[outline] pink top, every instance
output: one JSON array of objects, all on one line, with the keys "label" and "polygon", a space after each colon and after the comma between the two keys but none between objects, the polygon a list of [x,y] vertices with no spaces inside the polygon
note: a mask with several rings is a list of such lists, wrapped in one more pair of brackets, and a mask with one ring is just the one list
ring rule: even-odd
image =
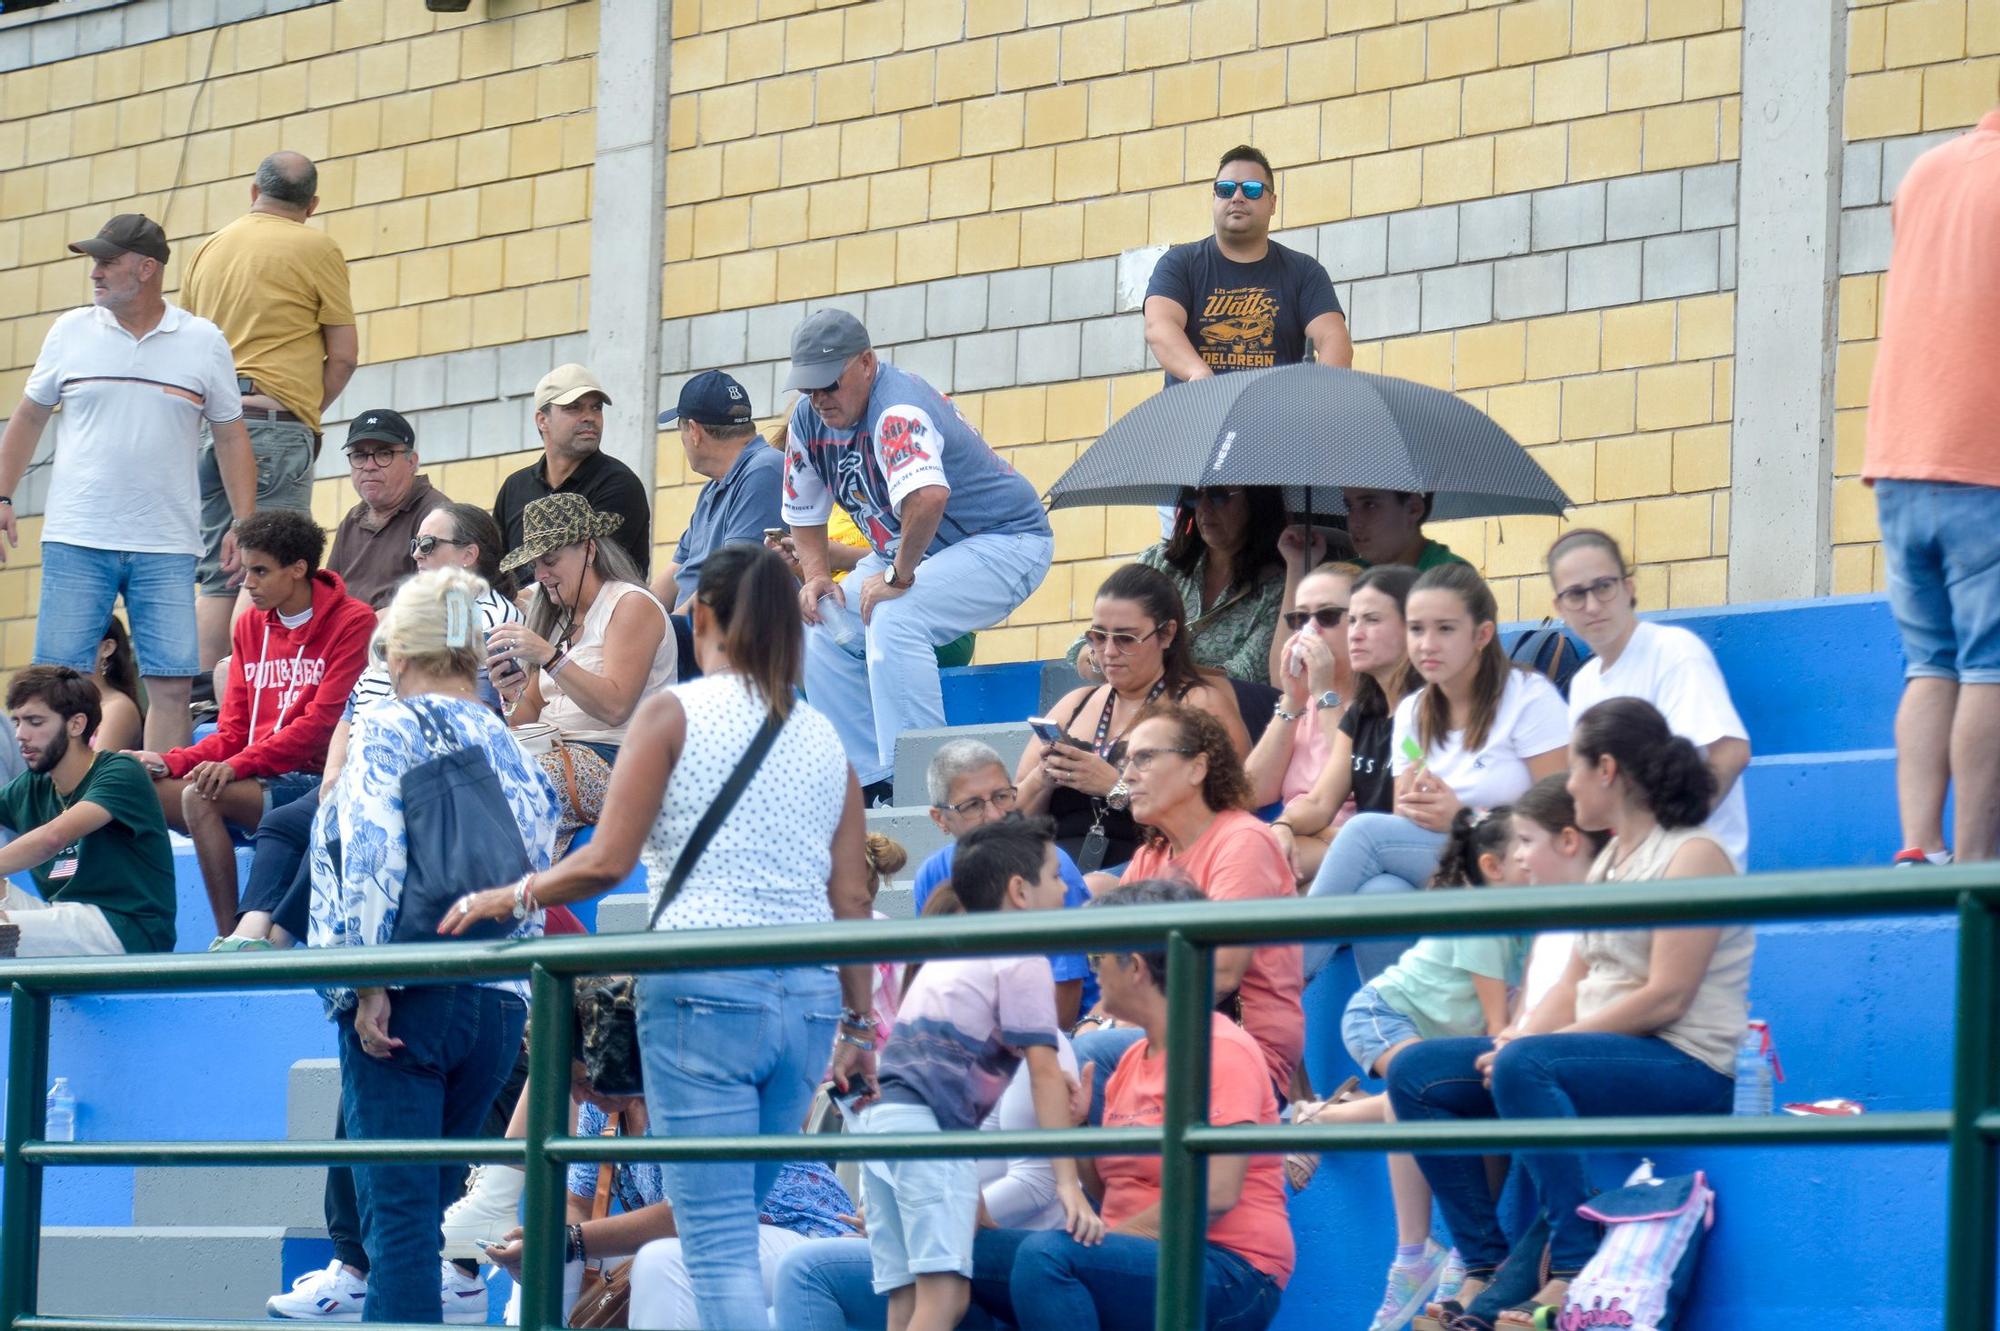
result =
[{"label": "pink top", "polygon": [[1281,801],[1288,802],[1310,791],[1331,755],[1331,744],[1319,722],[1319,711],[1309,704],[1304,713],[1293,725],[1295,733],[1291,757],[1281,782],[1279,797]]}]

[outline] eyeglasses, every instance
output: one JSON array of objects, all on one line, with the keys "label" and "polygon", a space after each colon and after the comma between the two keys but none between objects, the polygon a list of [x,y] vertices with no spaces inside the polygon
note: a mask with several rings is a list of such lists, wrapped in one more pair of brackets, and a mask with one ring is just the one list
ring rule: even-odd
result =
[{"label": "eyeglasses", "polygon": [[1262,198],[1269,186],[1259,181],[1246,181],[1216,180],[1213,186],[1215,196],[1220,199],[1227,200],[1234,198],[1239,189],[1246,199],[1254,201]]},{"label": "eyeglasses", "polygon": [[1284,613],[1282,617],[1289,628],[1295,632],[1302,630],[1309,621],[1324,629],[1331,629],[1340,626],[1348,612],[1348,607],[1325,607],[1314,611],[1298,610]]},{"label": "eyeglasses", "polygon": [[410,450],[399,447],[379,450],[348,450],[347,455],[351,467],[357,469],[381,469],[391,464],[394,459]]},{"label": "eyeglasses", "polygon": [[411,539],[410,550],[412,557],[428,557],[438,544],[443,544],[459,547],[470,546],[473,542],[457,540],[431,535],[419,535]]},{"label": "eyeglasses", "polygon": [[941,805],[935,806],[966,818],[981,815],[989,804],[997,811],[1005,813],[1015,808],[1018,796],[1017,788],[1010,786],[994,791],[991,795],[975,797],[956,804]]},{"label": "eyeglasses", "polygon": [[1164,755],[1176,755],[1184,757],[1192,757],[1203,751],[1184,747],[1150,748],[1130,750],[1126,755],[1125,764],[1126,769],[1144,773],[1148,771],[1156,759]]},{"label": "eyeglasses", "polygon": [[1093,628],[1085,630],[1084,637],[1093,649],[1101,650],[1108,645],[1115,646],[1121,653],[1133,651],[1142,643],[1158,634],[1162,626],[1157,626],[1143,635],[1126,632],[1109,632]]},{"label": "eyeglasses", "polygon": [[1183,508],[1194,508],[1200,506],[1221,507],[1231,502],[1244,493],[1243,487],[1214,487],[1216,488],[1197,489],[1188,493],[1182,501]]},{"label": "eyeglasses", "polygon": [[1626,579],[1622,576],[1604,576],[1589,582],[1560,590],[1555,595],[1556,602],[1564,609],[1579,610],[1585,606],[1587,599],[1602,603],[1610,602],[1615,591]]},{"label": "eyeglasses", "polygon": [[1085,954],[1086,963],[1091,971],[1095,973],[1108,961],[1115,955],[1107,952],[1093,952]]}]

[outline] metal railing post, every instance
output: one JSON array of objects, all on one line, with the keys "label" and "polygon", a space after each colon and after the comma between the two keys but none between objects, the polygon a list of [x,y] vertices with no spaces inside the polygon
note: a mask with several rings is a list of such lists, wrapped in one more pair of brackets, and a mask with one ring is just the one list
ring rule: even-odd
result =
[{"label": "metal railing post", "polygon": [[1156,1331],[1176,1331],[1205,1325],[1205,1297],[1208,1164],[1206,1156],[1188,1149],[1185,1135],[1188,1127],[1206,1125],[1209,1117],[1211,1015],[1213,1011],[1213,953],[1174,930],[1167,936],[1167,1039],[1161,1171],[1162,1186],[1159,1268],[1155,1318]]},{"label": "metal railing post", "polygon": [[2000,1000],[2000,916],[1970,892],[1960,902],[1955,1050],[1949,1166],[1945,1327],[1954,1328],[1991,1328],[1995,1325],[1996,1243],[2000,1243],[2000,1222],[1996,1222],[1996,1145],[1979,1128],[1979,1118],[1994,1107],[2000,1077],[1996,1077],[1995,1006]]},{"label": "metal railing post", "polygon": [[566,1214],[565,1166],[546,1157],[545,1146],[550,1138],[566,1134],[569,1127],[571,1036],[574,1006],[574,981],[538,965],[531,970],[531,1024],[529,1079],[524,1094],[528,1099],[523,1223],[527,1246],[523,1258],[521,1314],[522,1331],[558,1331],[563,1327],[564,1237]]},{"label": "metal railing post", "polygon": [[0,1188],[4,1188],[4,1200],[0,1200],[0,1329],[13,1327],[15,1317],[34,1315],[38,1305],[38,1278],[43,1182],[43,1168],[22,1158],[23,1143],[43,1136],[45,1128],[50,997],[15,984],[10,987],[8,1082],[5,1113],[4,1167],[0,1167]]}]

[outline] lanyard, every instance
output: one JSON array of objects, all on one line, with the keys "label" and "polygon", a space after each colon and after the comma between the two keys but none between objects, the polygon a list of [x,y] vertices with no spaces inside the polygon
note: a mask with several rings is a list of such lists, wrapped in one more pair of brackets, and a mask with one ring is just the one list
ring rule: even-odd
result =
[{"label": "lanyard", "polygon": [[[1096,727],[1093,749],[1099,758],[1109,761],[1112,750],[1116,748],[1116,742],[1108,743],[1110,726],[1117,696],[1115,690],[1109,690]],[[1149,705],[1160,697],[1166,686],[1164,674],[1149,691],[1144,705]]]}]

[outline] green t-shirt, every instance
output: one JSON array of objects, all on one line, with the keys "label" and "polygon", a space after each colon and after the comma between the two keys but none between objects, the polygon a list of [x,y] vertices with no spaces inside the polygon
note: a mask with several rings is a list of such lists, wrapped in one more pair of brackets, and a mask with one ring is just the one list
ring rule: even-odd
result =
[{"label": "green t-shirt", "polygon": [[50,776],[27,771],[0,789],[0,824],[22,833],[50,822],[81,801],[93,803],[110,814],[110,822],[31,870],[39,891],[46,901],[96,905],[128,953],[171,951],[175,944],[176,887],[173,858],[163,814],[151,781],[137,760],[123,754],[99,754],[67,802],[58,797]]},{"label": "green t-shirt", "polygon": [[[1470,563],[1451,550],[1449,546],[1442,542],[1427,538],[1419,558],[1414,567],[1420,572],[1450,563]],[[1364,568],[1372,566],[1369,562],[1356,557],[1354,562]]]},{"label": "green t-shirt", "polygon": [[1419,940],[1373,982],[1378,994],[1389,1006],[1411,1018],[1424,1038],[1468,1037],[1486,1034],[1485,1020],[1473,984],[1473,976],[1500,979],[1511,987],[1519,982],[1526,953],[1526,940],[1511,936],[1427,937]]}]

